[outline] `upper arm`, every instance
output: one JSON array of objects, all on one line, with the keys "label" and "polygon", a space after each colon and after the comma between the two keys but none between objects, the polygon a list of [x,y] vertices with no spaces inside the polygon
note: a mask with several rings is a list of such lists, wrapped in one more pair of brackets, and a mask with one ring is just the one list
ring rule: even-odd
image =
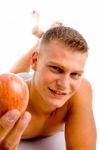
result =
[{"label": "upper arm", "polygon": [[88,81],[84,80],[83,80],[80,88],[76,94],[69,100],[69,108],[67,117],[65,127],[65,134],[66,140],[67,150],[95,150],[96,144],[96,129],[93,115],[92,106],[92,91],[91,86]]}]

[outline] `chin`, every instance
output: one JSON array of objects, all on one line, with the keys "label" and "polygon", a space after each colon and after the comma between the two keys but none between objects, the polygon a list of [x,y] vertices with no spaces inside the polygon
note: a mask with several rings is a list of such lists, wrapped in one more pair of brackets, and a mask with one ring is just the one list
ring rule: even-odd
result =
[{"label": "chin", "polygon": [[63,106],[66,102],[66,101],[59,100],[61,101],[57,100],[53,100],[53,103],[52,101],[48,102],[51,103],[49,104],[56,108],[59,108]]}]

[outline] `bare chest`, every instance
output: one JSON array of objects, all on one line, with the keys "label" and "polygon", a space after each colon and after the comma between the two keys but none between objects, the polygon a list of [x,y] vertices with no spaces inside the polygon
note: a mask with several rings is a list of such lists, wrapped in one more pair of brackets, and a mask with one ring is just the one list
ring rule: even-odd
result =
[{"label": "bare chest", "polygon": [[54,112],[49,116],[45,117],[47,116],[37,116],[33,114],[32,113],[32,117],[31,121],[28,126],[25,132],[24,133],[23,137],[25,138],[42,137],[53,135],[54,133],[64,130],[65,120],[66,110],[59,110],[55,112]]}]

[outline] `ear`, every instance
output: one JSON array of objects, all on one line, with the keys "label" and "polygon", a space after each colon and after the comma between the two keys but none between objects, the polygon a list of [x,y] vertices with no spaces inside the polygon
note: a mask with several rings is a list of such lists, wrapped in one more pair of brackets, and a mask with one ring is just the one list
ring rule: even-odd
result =
[{"label": "ear", "polygon": [[34,71],[36,70],[37,62],[39,53],[36,51],[35,50],[32,54],[31,61],[31,66]]}]

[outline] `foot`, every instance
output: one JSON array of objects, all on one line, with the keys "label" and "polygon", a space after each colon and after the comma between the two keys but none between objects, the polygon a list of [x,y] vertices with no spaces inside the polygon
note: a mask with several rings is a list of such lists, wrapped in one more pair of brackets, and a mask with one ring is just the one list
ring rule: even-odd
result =
[{"label": "foot", "polygon": [[32,15],[34,20],[34,24],[32,29],[32,33],[39,38],[41,38],[41,36],[42,36],[44,32],[40,29],[39,25],[40,15],[39,17],[39,12],[34,10],[33,9]]},{"label": "foot", "polygon": [[56,21],[51,24],[51,28],[56,27],[63,26],[63,23],[58,21]]}]

